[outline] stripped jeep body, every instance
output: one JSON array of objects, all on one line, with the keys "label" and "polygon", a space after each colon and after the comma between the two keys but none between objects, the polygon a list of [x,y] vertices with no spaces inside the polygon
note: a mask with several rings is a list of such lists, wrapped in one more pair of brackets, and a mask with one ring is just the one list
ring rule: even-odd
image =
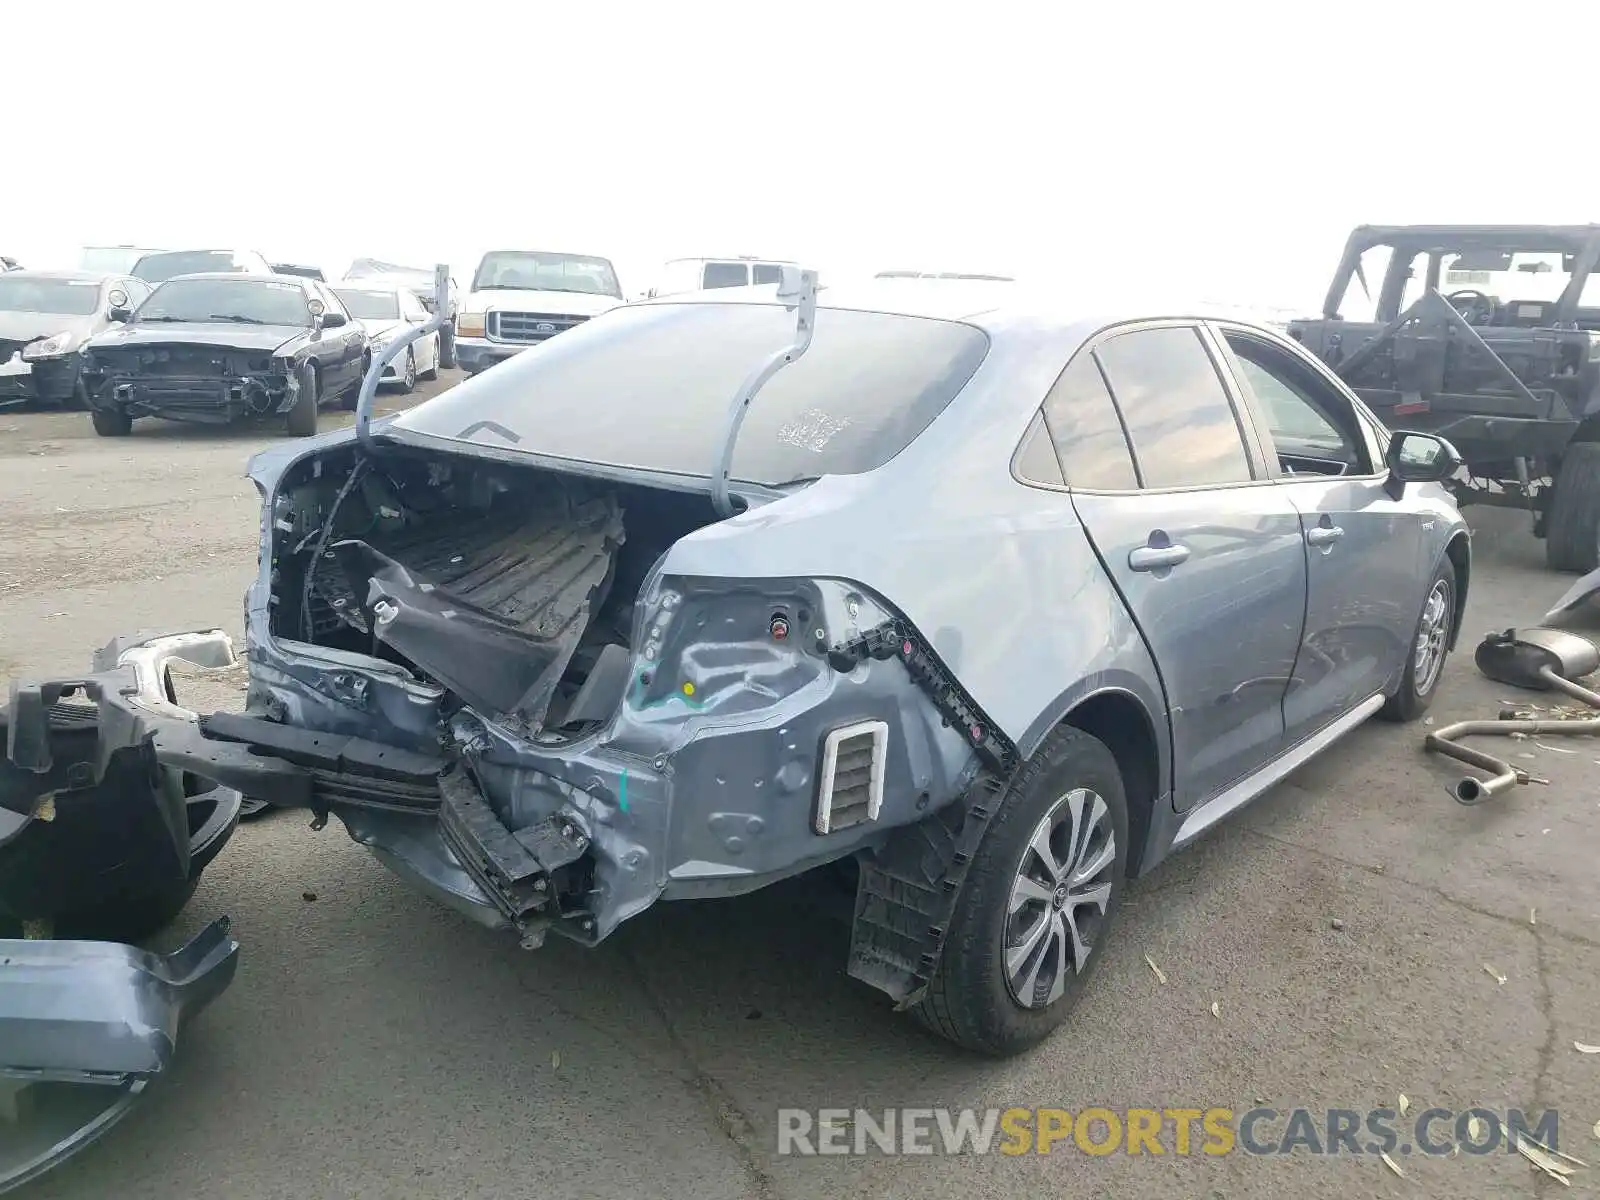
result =
[{"label": "stripped jeep body", "polygon": [[1531,508],[1536,536],[1546,537],[1551,567],[1593,570],[1600,541],[1600,283],[1592,280],[1600,258],[1600,225],[1572,226],[1361,226],[1351,234],[1318,319],[1292,320],[1288,330],[1341,376],[1391,429],[1429,430],[1448,437],[1461,453],[1469,474],[1457,487],[1458,501]]}]

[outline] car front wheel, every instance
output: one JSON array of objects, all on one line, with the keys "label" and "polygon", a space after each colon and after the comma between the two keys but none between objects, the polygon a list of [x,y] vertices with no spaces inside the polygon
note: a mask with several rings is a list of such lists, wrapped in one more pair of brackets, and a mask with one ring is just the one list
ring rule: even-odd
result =
[{"label": "car front wheel", "polygon": [[957,1044],[991,1056],[1011,1056],[1040,1042],[1067,1018],[1098,960],[1121,896],[1129,848],[1128,817],[1124,788],[1115,758],[1101,741],[1075,728],[1057,728],[1012,780],[990,826],[976,850],[954,912],[941,957],[925,996],[912,1011],[923,1024]]},{"label": "car front wheel", "polygon": [[312,436],[318,431],[318,408],[320,401],[320,382],[315,367],[308,362],[301,365],[298,371],[299,388],[296,400],[286,415],[286,432],[291,436]]},{"label": "car front wheel", "polygon": [[1456,618],[1457,579],[1453,564],[1447,557],[1440,565],[1430,583],[1418,621],[1401,681],[1395,693],[1387,699],[1380,713],[1383,718],[1395,722],[1410,722],[1422,717],[1431,704],[1448,655]]}]

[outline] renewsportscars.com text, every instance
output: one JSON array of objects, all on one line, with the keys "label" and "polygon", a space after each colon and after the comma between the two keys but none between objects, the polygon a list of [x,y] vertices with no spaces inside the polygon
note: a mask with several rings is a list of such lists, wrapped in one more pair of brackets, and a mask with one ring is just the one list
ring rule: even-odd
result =
[{"label": "renewsportscars.com text", "polygon": [[1366,1110],[1256,1107],[1241,1111],[1225,1107],[1114,1108],[1095,1106],[1074,1110],[1050,1107],[975,1109],[925,1108],[778,1110],[778,1155],[1042,1154],[1220,1156],[1241,1153],[1249,1155],[1428,1155],[1514,1153],[1518,1136],[1559,1149],[1559,1112],[1545,1109],[1535,1117],[1520,1110],[1426,1108],[1406,1116],[1389,1107]]}]

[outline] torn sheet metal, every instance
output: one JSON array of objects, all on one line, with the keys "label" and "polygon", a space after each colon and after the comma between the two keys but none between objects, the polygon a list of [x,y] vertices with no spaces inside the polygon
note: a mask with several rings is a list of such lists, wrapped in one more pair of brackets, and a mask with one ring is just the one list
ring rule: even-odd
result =
[{"label": "torn sheet metal", "polygon": [[230,936],[228,918],[219,918],[179,951],[165,956],[116,942],[0,940],[0,1193],[36,1178],[94,1142],[121,1119],[171,1061],[181,1028],[229,986],[237,968],[238,943]]}]

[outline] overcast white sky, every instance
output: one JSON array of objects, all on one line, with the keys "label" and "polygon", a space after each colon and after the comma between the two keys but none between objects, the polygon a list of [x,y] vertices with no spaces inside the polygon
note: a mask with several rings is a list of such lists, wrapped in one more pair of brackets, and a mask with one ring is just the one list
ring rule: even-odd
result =
[{"label": "overcast white sky", "polygon": [[1600,0],[1513,6],[1431,0],[1165,3],[838,3],[555,3],[258,0],[253,4],[90,0],[69,7],[14,4],[6,19],[9,145],[0,190],[0,250],[32,266],[74,266],[79,245],[240,246],[338,271],[360,254],[425,265],[446,258],[460,280],[490,247],[564,249],[611,256],[630,295],[647,286],[665,257],[736,253],[797,257],[832,274],[906,266],[1014,272],[1073,287],[1143,267],[1227,301],[1302,304],[1319,299],[1347,228],[1358,222],[1600,220],[1600,163],[1593,123],[1599,110]]}]

